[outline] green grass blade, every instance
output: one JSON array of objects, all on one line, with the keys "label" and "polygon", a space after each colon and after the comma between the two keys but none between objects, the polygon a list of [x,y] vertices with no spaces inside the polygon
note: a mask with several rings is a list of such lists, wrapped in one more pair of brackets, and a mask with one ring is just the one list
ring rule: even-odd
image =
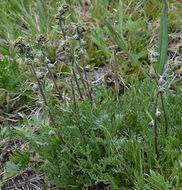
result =
[{"label": "green grass blade", "polygon": [[128,53],[129,60],[130,60],[133,65],[137,65],[140,69],[145,77],[148,78],[149,78],[149,75],[148,75],[146,70],[141,66],[137,58],[137,56],[131,53]]},{"label": "green grass blade", "polygon": [[[116,43],[118,46],[119,47],[124,51],[127,52],[128,50],[128,49],[122,36],[118,33],[117,34],[116,39]],[[112,26],[109,22],[110,21],[105,20],[105,24],[107,27],[112,38],[114,39],[115,32]]]},{"label": "green grass blade", "polygon": [[111,56],[111,54],[104,44],[99,40],[93,36],[88,37],[99,47],[107,58]]},{"label": "green grass blade", "polygon": [[163,8],[160,21],[160,27],[159,44],[159,59],[157,65],[157,73],[158,75],[162,75],[162,74],[164,70],[164,66],[166,62],[167,58],[168,44],[168,34],[166,18],[165,7],[163,7]]},{"label": "green grass blade", "polygon": [[[116,43],[120,49],[124,51],[128,56],[129,59],[133,65],[137,65],[140,69],[144,75],[144,76],[149,77],[147,73],[144,68],[143,69],[139,62],[137,56],[134,54],[129,52],[127,45],[127,42],[125,42],[123,36],[121,35],[117,32],[116,39]],[[113,40],[114,40],[115,31],[114,30],[111,24],[107,21],[105,21],[105,23]]]}]

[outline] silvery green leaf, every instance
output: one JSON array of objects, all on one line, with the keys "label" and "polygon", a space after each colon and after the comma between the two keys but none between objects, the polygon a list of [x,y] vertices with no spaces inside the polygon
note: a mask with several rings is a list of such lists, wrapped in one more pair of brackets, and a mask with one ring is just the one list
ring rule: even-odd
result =
[{"label": "silvery green leaf", "polygon": [[38,71],[36,72],[38,79],[43,79],[44,78],[44,74],[41,72]]},{"label": "silvery green leaf", "polygon": [[152,127],[153,125],[154,127],[154,121],[152,119],[152,121],[148,123],[148,126]]},{"label": "silvery green leaf", "polygon": [[38,89],[39,89],[37,84],[34,83],[32,89],[34,91],[38,91]]}]

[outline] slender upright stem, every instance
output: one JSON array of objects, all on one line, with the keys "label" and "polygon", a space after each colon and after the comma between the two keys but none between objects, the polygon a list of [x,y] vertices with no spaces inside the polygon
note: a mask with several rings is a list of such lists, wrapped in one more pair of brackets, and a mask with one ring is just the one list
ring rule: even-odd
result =
[{"label": "slender upright stem", "polygon": [[163,113],[165,121],[165,132],[167,136],[168,131],[168,127],[167,116],[164,105],[163,95],[164,94],[160,93],[161,100],[163,111]]},{"label": "slender upright stem", "polygon": [[63,98],[57,85],[53,74],[51,70],[48,65],[47,63],[46,66],[46,67],[53,81],[55,87],[58,93],[60,101],[61,100],[63,100]]},{"label": "slender upright stem", "polygon": [[85,137],[83,133],[78,119],[77,112],[76,101],[75,94],[73,86],[72,79],[71,80],[71,85],[73,98],[74,108],[74,113],[76,122],[79,129],[81,135],[83,139],[85,144],[87,145],[87,142]]},{"label": "slender upright stem", "polygon": [[48,112],[51,120],[54,126],[57,130],[58,134],[58,136],[60,140],[63,145],[67,145],[66,144],[61,134],[60,133],[55,121],[53,116],[49,108],[47,100],[45,95],[40,81],[39,78],[38,78],[35,70],[33,64],[30,65],[33,73],[37,81],[39,89],[43,98],[45,106],[48,108]]},{"label": "slender upright stem", "polygon": [[[166,135],[168,132],[168,128],[167,115],[165,109],[164,103],[163,94],[164,93],[160,92],[161,101],[163,112],[164,117],[165,121],[165,131]],[[158,79],[156,73],[155,75],[155,80],[158,87],[160,87]]]},{"label": "slender upright stem", "polygon": [[81,100],[83,100],[83,96],[78,82],[74,68],[73,61],[74,60],[70,60],[72,65],[72,68],[71,68],[73,76],[75,80],[78,91],[80,95]]},{"label": "slender upright stem", "polygon": [[92,87],[89,87],[89,84],[87,75],[85,66],[84,61],[84,57],[82,45],[81,40],[79,29],[77,27],[77,32],[79,44],[81,53],[81,60],[83,68],[85,78],[88,92],[90,101],[92,104],[92,97],[90,89],[92,89]]},{"label": "slender upright stem", "polygon": [[79,74],[81,82],[82,82],[85,92],[88,98],[89,98],[89,96],[87,92],[87,88],[84,81],[83,76],[82,77],[81,71],[78,65],[77,64],[76,62],[76,68]]},{"label": "slender upright stem", "polygon": [[157,114],[156,116],[158,102],[159,92],[157,92],[157,97],[155,102],[154,113],[154,129],[155,141],[154,139],[155,143],[155,148],[156,158],[158,161],[159,154],[158,156],[158,151],[157,136]]},{"label": "slender upright stem", "polygon": [[[72,65],[71,69],[74,79],[76,83],[77,87],[80,97],[81,100],[83,100],[83,96],[78,82],[75,71],[73,66],[74,64],[73,63],[73,59],[72,61],[70,55],[69,57],[69,61],[70,61]],[[62,24],[62,20],[60,18],[59,20],[59,24],[63,37],[65,41],[66,39],[66,34]],[[68,62],[66,53],[65,51],[65,56],[66,60],[65,58],[66,64],[67,66],[68,64]],[[70,48],[71,53],[72,55],[72,52]]]},{"label": "slender upright stem", "polygon": [[[63,98],[58,87],[56,83],[56,81],[52,72],[48,64],[49,63],[45,63],[47,69],[53,82],[59,96],[59,99],[63,101]],[[45,48],[41,43],[41,51],[43,55],[45,61],[47,58],[45,54],[44,49]]]},{"label": "slender upright stem", "polygon": [[119,88],[118,77],[117,68],[118,70],[117,66],[116,53],[116,34],[117,36],[115,28],[115,23],[114,25],[114,32],[115,30],[114,37],[114,44],[115,42],[114,47],[114,60],[115,76],[115,85],[116,91],[117,101],[118,101],[124,116],[125,121],[128,129],[129,135],[129,141],[131,138],[131,129],[128,119],[126,115],[126,113],[123,106],[122,102],[119,96]]},{"label": "slender upright stem", "polygon": [[63,27],[61,19],[59,19],[59,24],[63,37],[65,41],[66,39],[66,34]]}]

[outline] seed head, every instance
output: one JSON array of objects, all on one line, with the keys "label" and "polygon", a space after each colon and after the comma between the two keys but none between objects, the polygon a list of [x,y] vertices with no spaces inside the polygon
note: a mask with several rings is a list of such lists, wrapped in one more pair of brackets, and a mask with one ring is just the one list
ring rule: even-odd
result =
[{"label": "seed head", "polygon": [[60,16],[64,15],[68,10],[69,12],[69,5],[68,4],[64,4],[64,5],[58,8],[58,12]]},{"label": "seed head", "polygon": [[33,51],[32,53],[33,49],[32,46],[29,44],[28,43],[25,47],[25,52],[24,52],[27,58],[33,59]]},{"label": "seed head", "polygon": [[32,59],[26,57],[25,60],[24,64],[25,63],[27,65],[33,64],[32,63]]},{"label": "seed head", "polygon": [[18,37],[20,38],[16,39],[14,43],[13,44],[13,45],[17,50],[19,54],[24,54],[25,53],[25,49],[26,45],[25,40],[23,37]]},{"label": "seed head", "polygon": [[43,45],[46,40],[46,39],[42,34],[37,37],[38,46],[41,46],[39,47],[44,48],[44,45]]},{"label": "seed head", "polygon": [[45,42],[46,40],[46,39],[42,34],[38,36],[37,39],[38,42]]},{"label": "seed head", "polygon": [[86,30],[84,26],[79,24],[77,26],[77,33],[80,35],[82,35]]}]

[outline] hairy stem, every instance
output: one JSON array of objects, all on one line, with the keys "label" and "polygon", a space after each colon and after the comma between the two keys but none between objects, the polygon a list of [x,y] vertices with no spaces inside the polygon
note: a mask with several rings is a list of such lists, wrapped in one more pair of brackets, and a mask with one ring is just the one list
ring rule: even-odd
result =
[{"label": "hairy stem", "polygon": [[63,145],[67,145],[66,144],[61,134],[60,133],[55,121],[53,116],[49,108],[47,100],[45,95],[40,81],[39,78],[38,78],[35,70],[33,64],[30,65],[33,73],[37,81],[39,89],[43,98],[45,106],[48,108],[48,111],[51,121],[56,129],[57,129],[58,135],[58,136],[60,140]]},{"label": "hairy stem", "polygon": [[80,97],[81,100],[83,100],[83,96],[78,82],[74,68],[74,65],[73,60],[70,60],[72,65],[72,68],[71,68],[73,76],[75,80],[76,84]]},{"label": "hairy stem", "polygon": [[88,93],[91,104],[92,102],[92,97],[90,89],[92,89],[92,87],[89,87],[89,84],[87,75],[85,66],[84,62],[84,58],[83,49],[81,41],[81,37],[78,27],[77,28],[77,32],[80,49],[81,55],[81,60],[83,68],[85,80],[86,82]]},{"label": "hairy stem", "polygon": [[[79,85],[78,80],[76,76],[76,75],[73,65],[74,67],[73,59],[72,61],[70,55],[69,57],[69,61],[70,61],[72,65],[71,69],[74,79],[76,83],[77,87],[80,97],[81,100],[83,100],[83,96]],[[62,20],[60,18],[59,20],[59,24],[63,37],[65,41],[66,39],[66,34],[62,24]],[[67,65],[68,65],[67,54],[67,52],[65,52],[65,56],[66,60],[65,58],[66,64]],[[71,52],[71,49],[70,50]]]},{"label": "hairy stem", "polygon": [[56,83],[56,81],[52,72],[47,63],[46,66],[46,67],[50,75],[52,80],[53,80],[54,85],[58,93],[59,97],[59,99],[63,101],[63,98],[58,87]]},{"label": "hairy stem", "polygon": [[72,79],[71,80],[71,86],[73,99],[74,107],[74,113],[76,122],[79,129],[81,135],[83,139],[85,144],[87,144],[87,142],[85,137],[82,131],[78,118],[77,112],[76,101],[75,94],[73,86]]},{"label": "hairy stem", "polygon": [[[165,121],[165,132],[167,135],[168,131],[168,126],[167,115],[165,109],[164,103],[163,94],[164,93],[160,92],[161,101],[163,112],[164,117]],[[160,87],[158,79],[156,73],[155,75],[155,80],[158,87]]]}]

